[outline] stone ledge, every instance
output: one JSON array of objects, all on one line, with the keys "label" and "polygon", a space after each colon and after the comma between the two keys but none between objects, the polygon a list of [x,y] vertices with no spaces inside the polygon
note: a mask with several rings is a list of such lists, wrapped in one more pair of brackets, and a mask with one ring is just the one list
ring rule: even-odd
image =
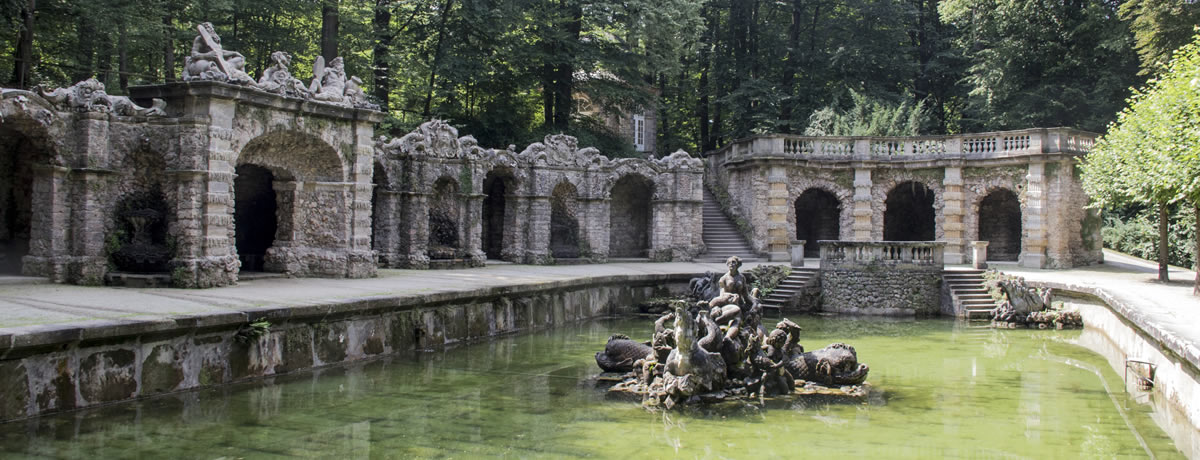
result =
[{"label": "stone ledge", "polygon": [[469,298],[488,299],[497,297],[626,283],[641,285],[657,283],[686,282],[697,274],[639,274],[635,275],[614,275],[546,282],[538,282],[416,295],[362,297],[324,301],[318,300],[306,305],[279,305],[248,308],[237,311],[227,311],[142,320],[104,320],[52,325],[28,326],[0,329],[0,359],[10,359],[24,349],[41,349],[65,346],[80,342],[91,342],[132,337],[148,334],[173,334],[184,335],[201,329],[232,328],[263,319],[273,322],[298,319],[335,317],[386,310],[410,310],[427,307],[433,307]]},{"label": "stone ledge", "polygon": [[1200,373],[1200,348],[1183,338],[1176,335],[1170,331],[1157,325],[1152,317],[1143,313],[1133,306],[1117,298],[1107,291],[1099,287],[1057,282],[1027,280],[1029,285],[1041,288],[1051,288],[1060,293],[1080,295],[1098,300],[1105,304],[1132,325],[1140,332],[1151,338],[1187,363],[1192,367],[1193,372]]}]

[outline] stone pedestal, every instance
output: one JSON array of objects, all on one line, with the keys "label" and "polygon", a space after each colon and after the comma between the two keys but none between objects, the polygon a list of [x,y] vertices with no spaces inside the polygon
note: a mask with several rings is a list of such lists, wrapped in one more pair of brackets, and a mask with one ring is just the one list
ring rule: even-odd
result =
[{"label": "stone pedestal", "polygon": [[790,249],[791,257],[791,266],[796,267],[804,267],[804,255],[806,240],[792,240]]},{"label": "stone pedestal", "polygon": [[988,268],[987,261],[987,247],[989,243],[988,241],[971,241],[973,267],[977,269],[984,269]]}]

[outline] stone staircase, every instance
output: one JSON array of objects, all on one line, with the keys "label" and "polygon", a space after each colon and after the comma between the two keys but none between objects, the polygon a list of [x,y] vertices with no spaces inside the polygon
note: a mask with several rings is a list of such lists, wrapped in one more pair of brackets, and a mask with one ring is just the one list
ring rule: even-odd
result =
[{"label": "stone staircase", "polygon": [[967,319],[976,319],[987,320],[991,318],[991,312],[997,305],[984,286],[983,270],[960,269],[958,270],[946,270],[943,275],[943,279],[950,292],[951,298],[957,312]]},{"label": "stone staircase", "polygon": [[785,304],[794,297],[818,275],[817,268],[793,267],[790,275],[786,278],[769,294],[760,300],[764,310],[774,312],[780,312]]},{"label": "stone staircase", "polygon": [[705,188],[703,196],[703,220],[702,239],[707,249],[705,253],[698,255],[697,262],[723,262],[730,256],[737,255],[744,261],[758,261],[753,250],[731,219],[723,213],[717,199]]}]

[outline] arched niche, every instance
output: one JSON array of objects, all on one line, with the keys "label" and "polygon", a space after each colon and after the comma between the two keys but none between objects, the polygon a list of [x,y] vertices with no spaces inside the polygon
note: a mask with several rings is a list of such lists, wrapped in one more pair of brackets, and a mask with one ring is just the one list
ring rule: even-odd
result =
[{"label": "arched niche", "polygon": [[236,167],[234,212],[235,246],[243,272],[261,272],[265,270],[265,258],[268,250],[274,245],[278,227],[278,208],[277,193],[274,188],[275,174],[268,168],[252,164],[243,164]]},{"label": "arched niche", "polygon": [[796,239],[806,241],[805,250],[805,257],[819,257],[819,246],[816,242],[822,240],[839,240],[840,230],[841,204],[835,195],[823,189],[814,187],[806,190],[798,197],[794,204],[796,223]]},{"label": "arched niche", "polygon": [[628,174],[615,181],[610,193],[610,234],[609,257],[647,257],[650,246],[650,231],[653,223],[651,201],[654,194],[654,184],[649,178],[636,174]]},{"label": "arched niche", "polygon": [[15,129],[9,129],[0,124],[0,274],[15,275],[22,273],[23,258],[30,254],[35,209],[34,205],[35,165],[43,155],[31,139]]},{"label": "arched niche", "polygon": [[495,168],[486,174],[483,184],[483,192],[485,196],[482,201],[481,224],[482,228],[481,243],[482,249],[488,259],[501,259],[505,248],[511,244],[515,211],[512,206],[510,198],[514,193],[517,185],[512,173],[508,168]]},{"label": "arched niche", "polygon": [[459,185],[457,181],[448,177],[442,177],[435,182],[429,197],[428,218],[428,255],[430,259],[453,259],[459,257],[463,242],[460,229],[461,219],[461,204],[459,194]]},{"label": "arched niche", "polygon": [[907,181],[897,185],[888,192],[885,203],[883,240],[888,241],[934,241],[936,232],[935,213],[934,205],[935,201],[935,193],[922,183],[914,181]]},{"label": "arched niche", "polygon": [[556,185],[552,192],[550,200],[551,208],[550,249],[552,256],[556,258],[577,258],[581,256],[577,191],[576,187],[569,182],[563,181]]},{"label": "arched niche", "polygon": [[1019,198],[1013,191],[1006,189],[996,189],[981,199],[979,207],[978,236],[980,240],[989,242],[987,249],[987,260],[992,261],[1017,261],[1021,251],[1022,241],[1022,215]]}]

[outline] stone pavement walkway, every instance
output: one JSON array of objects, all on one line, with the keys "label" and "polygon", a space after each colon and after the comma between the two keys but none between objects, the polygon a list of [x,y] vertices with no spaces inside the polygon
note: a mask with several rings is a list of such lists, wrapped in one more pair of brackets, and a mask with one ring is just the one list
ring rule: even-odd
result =
[{"label": "stone pavement walkway", "polygon": [[480,268],[448,270],[380,270],[378,278],[360,279],[272,278],[243,281],[236,285],[209,289],[144,289],[82,286],[54,284],[29,278],[0,283],[0,335],[29,332],[43,326],[82,325],[138,320],[161,320],[175,317],[239,312],[252,309],[311,306],[374,298],[420,296],[469,291],[498,286],[535,285],[610,276],[700,274],[707,270],[725,270],[722,263],[611,263],[606,264],[551,266],[500,264]]},{"label": "stone pavement walkway", "polygon": [[[252,310],[318,306],[326,304],[393,297],[428,296],[502,286],[541,285],[623,275],[695,275],[708,270],[723,271],[724,265],[716,263],[614,263],[606,264],[562,266],[490,265],[482,268],[451,270],[380,270],[380,277],[368,279],[297,279],[277,278],[246,281],[234,286],[199,290],[93,287],[53,284],[15,277],[0,282],[0,336],[12,337],[66,327],[83,328],[129,322],[162,321],[182,317],[233,314]],[[1172,269],[1170,284],[1157,283],[1155,264],[1106,250],[1106,264],[1067,270],[1037,270],[1018,267],[1014,264],[996,264],[992,267],[1038,282],[1096,294],[1170,348],[1200,367],[1200,299],[1191,295],[1192,271]],[[815,259],[807,262],[815,267]]]}]

